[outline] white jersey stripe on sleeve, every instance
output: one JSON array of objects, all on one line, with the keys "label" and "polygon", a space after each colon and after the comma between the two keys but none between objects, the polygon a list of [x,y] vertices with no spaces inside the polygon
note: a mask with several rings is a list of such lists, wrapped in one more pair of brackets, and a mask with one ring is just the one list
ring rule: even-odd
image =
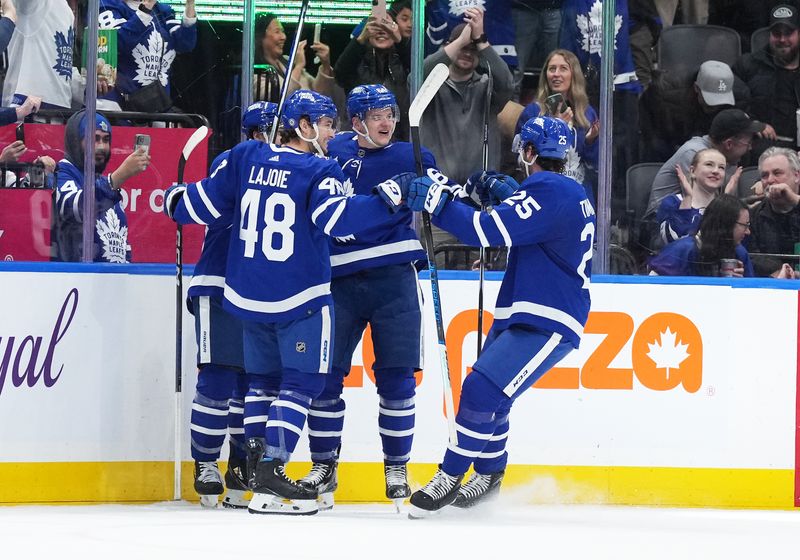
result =
[{"label": "white jersey stripe on sleeve", "polygon": [[482,212],[477,212],[477,211],[473,213],[473,224],[480,243],[484,247],[488,247],[489,243],[484,231],[480,223],[480,219]]},{"label": "white jersey stripe on sleeve", "polygon": [[215,219],[220,217],[221,213],[215,208],[204,189],[201,182],[197,182],[196,185],[198,194],[206,207],[210,213]]},{"label": "white jersey stripe on sleeve", "polygon": [[186,209],[192,219],[193,222],[200,224],[207,225],[207,222],[203,221],[196,212],[191,202],[191,196],[184,196],[182,199],[184,203]]},{"label": "white jersey stripe on sleeve", "polygon": [[504,245],[507,247],[512,247],[512,241],[510,235],[501,218],[498,212],[492,212],[490,215],[494,221],[496,226],[500,233],[504,241]]},{"label": "white jersey stripe on sleeve", "polygon": [[323,230],[326,235],[330,235],[330,233],[335,226],[339,218],[343,212],[346,206],[346,201],[342,200],[337,207],[333,212],[331,217],[325,226]]},{"label": "white jersey stripe on sleeve", "polygon": [[319,215],[324,212],[327,207],[340,201],[344,200],[345,197],[336,196],[328,198],[325,202],[319,205],[312,214],[311,220],[316,224],[316,221]]}]

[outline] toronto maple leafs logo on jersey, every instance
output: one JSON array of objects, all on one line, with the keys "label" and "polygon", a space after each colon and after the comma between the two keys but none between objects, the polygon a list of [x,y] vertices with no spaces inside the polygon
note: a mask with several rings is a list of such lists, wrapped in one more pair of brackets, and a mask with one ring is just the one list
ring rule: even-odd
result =
[{"label": "toronto maple leafs logo on jersey", "polygon": [[485,10],[485,0],[449,0],[449,13],[455,16],[460,16],[465,13],[466,10],[470,8],[477,8]]},{"label": "toronto maple leafs logo on jersey", "polygon": [[136,72],[132,79],[141,86],[149,84],[158,80],[166,87],[168,80],[168,72],[177,53],[172,49],[165,51],[166,46],[162,35],[154,30],[149,35],[146,42],[137,44],[132,53],[136,68]]},{"label": "toronto maple leafs logo on jersey", "polygon": [[[602,41],[602,10],[603,6],[601,0],[596,0],[587,14],[577,14],[577,25],[581,35],[581,48],[586,52],[590,54],[600,54]],[[623,23],[621,15],[615,15],[614,48],[617,49],[617,37]]]},{"label": "toronto maple leafs logo on jersey", "polygon": [[347,178],[341,185],[337,187],[337,193],[344,196],[349,197],[355,196],[355,191],[354,187],[350,178]]},{"label": "toronto maple leafs logo on jersey", "polygon": [[53,68],[59,76],[64,77],[67,81],[71,80],[72,75],[73,57],[73,45],[75,38],[74,28],[70,27],[67,32],[66,37],[63,32],[57,31],[54,36],[56,59]]},{"label": "toronto maple leafs logo on jersey", "polygon": [[122,225],[118,215],[113,208],[109,208],[103,217],[98,217],[96,228],[102,247],[102,254],[101,258],[105,261],[115,263],[123,263],[127,262],[126,254],[129,249],[128,240],[128,227]]}]

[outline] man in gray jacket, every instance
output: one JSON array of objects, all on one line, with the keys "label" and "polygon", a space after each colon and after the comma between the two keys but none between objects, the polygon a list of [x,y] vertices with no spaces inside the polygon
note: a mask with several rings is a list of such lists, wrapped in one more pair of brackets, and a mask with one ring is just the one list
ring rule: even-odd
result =
[{"label": "man in gray jacket", "polygon": [[[481,169],[483,161],[483,134],[484,120],[488,118],[488,169],[499,169],[502,162],[501,141],[497,117],[513,95],[513,76],[508,67],[487,41],[483,26],[483,10],[469,7],[464,14],[465,22],[454,28],[446,45],[423,61],[425,77],[439,62],[449,65],[449,78],[442,86],[423,115],[420,130],[421,142],[434,154],[439,168],[453,181],[464,184],[472,173]],[[434,244],[458,243],[454,236],[434,227]],[[467,264],[472,259],[437,258],[437,265],[446,268],[457,268],[456,260]],[[489,70],[481,74],[475,70],[480,65]]]}]

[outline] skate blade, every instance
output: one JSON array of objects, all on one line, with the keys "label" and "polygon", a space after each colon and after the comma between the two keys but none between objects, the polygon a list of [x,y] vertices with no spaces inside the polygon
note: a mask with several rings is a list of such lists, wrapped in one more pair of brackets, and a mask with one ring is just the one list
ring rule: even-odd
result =
[{"label": "skate blade", "polygon": [[216,508],[218,503],[218,495],[200,495],[200,503],[201,507],[205,508],[212,509]]},{"label": "skate blade", "polygon": [[320,511],[326,511],[331,510],[335,505],[333,492],[327,492],[319,495],[317,499],[317,503]]},{"label": "skate blade", "polygon": [[229,489],[226,494],[222,502],[222,507],[233,509],[246,509],[248,506],[250,501],[246,496],[247,492],[233,489]]},{"label": "skate blade", "polygon": [[248,506],[248,510],[251,514],[274,515],[315,515],[319,510],[316,500],[291,500],[268,494],[253,493],[253,497]]},{"label": "skate blade", "polygon": [[411,504],[408,511],[408,519],[423,519],[435,516],[439,514],[442,510],[425,510]]},{"label": "skate blade", "polygon": [[392,501],[396,511],[398,514],[402,513],[402,507],[404,503],[406,498],[395,498],[390,501]]}]

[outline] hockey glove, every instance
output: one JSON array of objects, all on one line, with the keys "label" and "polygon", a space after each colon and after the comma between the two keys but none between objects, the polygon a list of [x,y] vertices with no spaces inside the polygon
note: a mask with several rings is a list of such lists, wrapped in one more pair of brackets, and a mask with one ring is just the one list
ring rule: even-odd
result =
[{"label": "hockey glove", "polygon": [[514,179],[507,175],[497,173],[492,175],[487,175],[484,181],[484,188],[488,201],[484,203],[484,197],[481,195],[481,201],[488,206],[496,206],[506,199],[513,195],[520,187],[519,183]]},{"label": "hockey glove", "polygon": [[413,173],[407,172],[396,175],[390,179],[381,183],[374,187],[373,191],[381,197],[393,213],[397,211],[408,195],[409,186],[416,177]]},{"label": "hockey glove", "polygon": [[410,209],[414,211],[426,211],[434,216],[439,214],[449,200],[451,195],[451,191],[449,187],[435,182],[428,177],[419,177],[412,182],[409,189],[407,203]]},{"label": "hockey glove", "polygon": [[175,210],[185,191],[187,185],[184,183],[175,183],[168,188],[164,195],[164,213],[171,219],[173,219]]}]

